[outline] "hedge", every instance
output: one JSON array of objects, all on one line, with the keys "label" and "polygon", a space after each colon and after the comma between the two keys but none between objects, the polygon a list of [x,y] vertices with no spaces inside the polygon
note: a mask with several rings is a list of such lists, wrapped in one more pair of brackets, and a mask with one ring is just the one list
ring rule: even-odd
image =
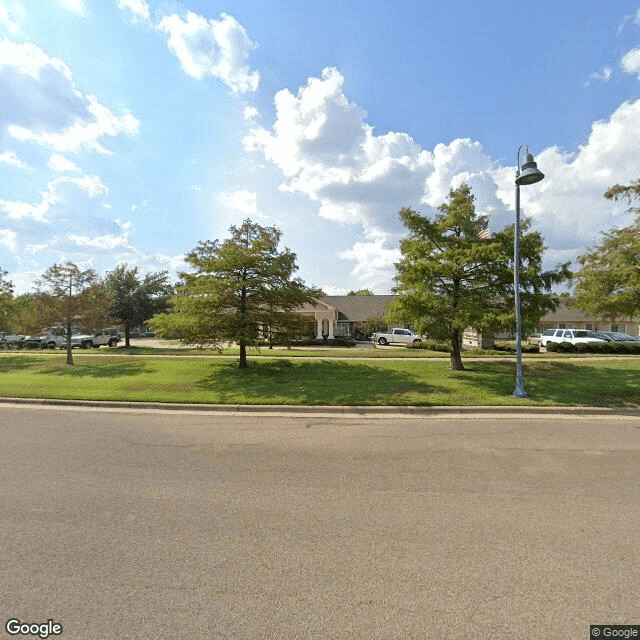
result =
[{"label": "hedge", "polygon": [[592,342],[578,343],[574,345],[569,342],[549,342],[546,347],[548,352],[567,353],[613,354],[631,354],[640,355],[640,342],[633,342],[629,341],[625,342],[612,341],[610,342]]}]

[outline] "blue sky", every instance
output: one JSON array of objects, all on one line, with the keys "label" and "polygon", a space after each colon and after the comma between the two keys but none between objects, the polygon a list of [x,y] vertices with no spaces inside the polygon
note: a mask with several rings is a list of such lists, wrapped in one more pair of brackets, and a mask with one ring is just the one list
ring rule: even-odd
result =
[{"label": "blue sky", "polygon": [[377,293],[390,292],[402,229],[397,212],[409,205],[431,216],[451,188],[468,181],[494,231],[514,221],[513,179],[519,145],[527,143],[547,179],[522,191],[522,210],[546,239],[546,266],[574,259],[599,239],[599,232],[632,222],[625,205],[608,203],[601,195],[610,185],[640,179],[640,9],[632,2],[587,3],[542,1],[535,4],[497,2],[305,1],[207,0],[0,0],[0,262],[19,293],[29,291],[44,268],[67,259],[102,273],[122,263],[139,266],[142,272],[167,269],[173,278],[184,267],[183,256],[201,240],[227,237],[229,226],[247,218],[283,229],[283,244],[298,254],[299,276],[333,295],[368,286]]}]

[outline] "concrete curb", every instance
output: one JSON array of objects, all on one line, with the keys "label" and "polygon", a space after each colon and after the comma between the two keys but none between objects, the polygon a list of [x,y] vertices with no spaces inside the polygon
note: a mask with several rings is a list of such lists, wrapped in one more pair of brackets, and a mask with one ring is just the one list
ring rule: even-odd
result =
[{"label": "concrete curb", "polygon": [[99,409],[131,409],[231,413],[288,414],[324,414],[352,416],[377,415],[431,416],[439,415],[525,414],[546,415],[558,414],[571,415],[597,415],[606,416],[613,415],[640,416],[640,408],[617,408],[570,406],[566,407],[509,406],[342,406],[266,405],[183,404],[155,402],[125,402],[32,398],[20,398],[0,397],[0,404],[15,404],[66,407],[79,407]]}]

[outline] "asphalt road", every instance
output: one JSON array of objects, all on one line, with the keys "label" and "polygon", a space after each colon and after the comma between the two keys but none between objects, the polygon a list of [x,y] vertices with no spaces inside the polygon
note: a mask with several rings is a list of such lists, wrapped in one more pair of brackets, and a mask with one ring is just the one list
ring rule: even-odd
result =
[{"label": "asphalt road", "polygon": [[3,631],[6,621],[61,624],[63,640],[158,639],[467,639],[588,639],[590,624],[640,624],[640,481],[640,419],[636,417],[507,416],[363,417],[263,416],[54,408],[0,405],[0,615]]}]

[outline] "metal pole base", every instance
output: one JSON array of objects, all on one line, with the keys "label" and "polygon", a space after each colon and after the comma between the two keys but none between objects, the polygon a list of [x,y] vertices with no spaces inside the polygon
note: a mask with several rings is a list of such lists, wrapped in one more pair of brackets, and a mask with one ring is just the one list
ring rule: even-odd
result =
[{"label": "metal pole base", "polygon": [[516,398],[527,398],[528,396],[524,388],[516,388],[513,393],[512,396]]}]

